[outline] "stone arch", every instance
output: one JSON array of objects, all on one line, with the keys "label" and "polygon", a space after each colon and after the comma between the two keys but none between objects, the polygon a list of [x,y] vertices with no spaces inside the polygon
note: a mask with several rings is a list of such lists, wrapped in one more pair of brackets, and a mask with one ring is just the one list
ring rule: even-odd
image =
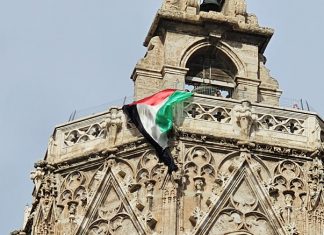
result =
[{"label": "stone arch", "polygon": [[[247,159],[242,158],[241,153],[240,151],[234,151],[236,152],[229,153],[219,164],[217,169],[217,173],[223,172],[227,172],[234,173],[243,163]],[[258,156],[254,154],[253,153],[249,159],[248,163],[259,175],[260,179],[261,179],[265,182],[269,181],[272,177],[272,175],[269,169],[259,156]]]},{"label": "stone arch", "polygon": [[240,151],[236,151],[232,152],[226,155],[224,158],[218,165],[217,171],[219,172],[222,169],[226,162],[227,162],[232,159],[236,157],[240,157]]},{"label": "stone arch", "polygon": [[187,63],[189,60],[194,54],[196,52],[206,47],[214,47],[219,50],[226,55],[231,62],[236,66],[237,72],[236,76],[243,77],[247,77],[247,70],[245,65],[241,59],[239,57],[232,49],[229,45],[224,42],[220,41],[217,45],[211,44],[207,39],[203,39],[198,41],[197,41],[187,48],[183,53],[180,60],[179,65],[181,67],[185,68]]}]

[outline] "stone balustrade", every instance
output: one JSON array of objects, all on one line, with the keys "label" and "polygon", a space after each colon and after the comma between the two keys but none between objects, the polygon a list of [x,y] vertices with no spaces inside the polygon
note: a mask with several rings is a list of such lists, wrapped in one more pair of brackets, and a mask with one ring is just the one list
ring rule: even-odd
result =
[{"label": "stone balustrade", "polygon": [[[196,94],[191,100],[181,105],[177,111],[176,128],[182,132],[223,138],[254,143],[258,149],[265,145],[278,146],[277,149],[292,148],[307,152],[311,152],[324,145],[324,122],[317,114],[294,109],[279,108],[258,104],[249,104],[249,102],[223,98],[219,97],[214,97]],[[48,151],[47,160],[54,163],[63,162],[77,157],[86,156],[95,152],[108,151],[116,151],[126,146],[131,147],[134,143],[139,141],[137,135],[137,131],[126,119],[122,112],[121,108],[111,108],[109,111],[91,116],[58,126],[56,128],[49,144]]]},{"label": "stone balustrade", "polygon": [[[284,143],[292,147],[302,149],[314,149],[319,142],[323,141],[323,120],[317,114],[296,109],[289,109],[258,104],[253,104],[247,109],[252,117],[249,133],[249,141],[257,143],[263,143],[281,146]],[[180,130],[208,135],[239,139],[240,137],[238,121],[236,115],[236,109],[241,106],[241,102],[236,100],[200,95],[195,95],[192,101],[184,105],[184,113],[185,117],[180,125]],[[320,138],[322,129],[322,140]]]}]

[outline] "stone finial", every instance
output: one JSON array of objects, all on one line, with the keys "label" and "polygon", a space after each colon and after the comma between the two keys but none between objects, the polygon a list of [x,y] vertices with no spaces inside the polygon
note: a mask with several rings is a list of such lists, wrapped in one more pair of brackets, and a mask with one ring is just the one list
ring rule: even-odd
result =
[{"label": "stone finial", "polygon": [[253,125],[257,119],[257,117],[253,112],[252,106],[250,102],[246,100],[242,101],[241,105],[238,105],[233,108],[235,109],[233,109],[237,127],[240,129],[240,139],[245,143],[246,141],[247,143],[250,138]]}]

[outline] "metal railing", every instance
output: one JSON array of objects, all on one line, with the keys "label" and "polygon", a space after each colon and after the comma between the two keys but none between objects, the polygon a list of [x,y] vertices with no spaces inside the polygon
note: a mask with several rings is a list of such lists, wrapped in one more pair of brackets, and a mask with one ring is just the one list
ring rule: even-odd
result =
[{"label": "metal railing", "polygon": [[125,104],[127,104],[133,102],[133,97],[131,96],[127,97],[126,95],[125,97],[118,99],[99,105],[83,109],[75,110],[70,114],[68,121],[69,122],[88,116],[103,112],[108,111],[109,108],[113,106],[121,107]]},{"label": "metal railing", "polygon": [[307,100],[301,98],[299,99],[295,99],[291,98],[281,97],[280,102],[280,106],[285,108],[289,108],[306,111],[315,112],[317,113],[317,111],[311,106]]}]

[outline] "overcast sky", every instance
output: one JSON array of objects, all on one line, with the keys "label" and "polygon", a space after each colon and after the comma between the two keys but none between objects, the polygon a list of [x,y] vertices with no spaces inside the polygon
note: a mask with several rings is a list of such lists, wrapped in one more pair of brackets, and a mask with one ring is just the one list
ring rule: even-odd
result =
[{"label": "overcast sky", "polygon": [[[43,158],[47,147],[48,139],[56,125],[67,121],[72,111],[76,109],[83,109],[111,102],[133,94],[132,82],[129,78],[136,63],[146,52],[142,44],[154,16],[162,1],[158,0],[114,1],[102,0],[0,0],[0,123],[1,127],[0,142],[1,169],[0,174],[0,234],[7,234],[16,228],[21,228],[24,206],[32,201],[31,194],[33,186],[28,174],[33,168],[34,162]],[[306,99],[317,112],[324,114],[323,98],[324,90],[322,56],[324,49],[323,39],[324,33],[323,20],[324,4],[323,0],[315,0],[307,2],[300,0],[291,1],[247,0],[249,12],[258,14],[260,25],[273,27],[276,32],[266,52],[271,73],[280,83],[284,98]]]}]

